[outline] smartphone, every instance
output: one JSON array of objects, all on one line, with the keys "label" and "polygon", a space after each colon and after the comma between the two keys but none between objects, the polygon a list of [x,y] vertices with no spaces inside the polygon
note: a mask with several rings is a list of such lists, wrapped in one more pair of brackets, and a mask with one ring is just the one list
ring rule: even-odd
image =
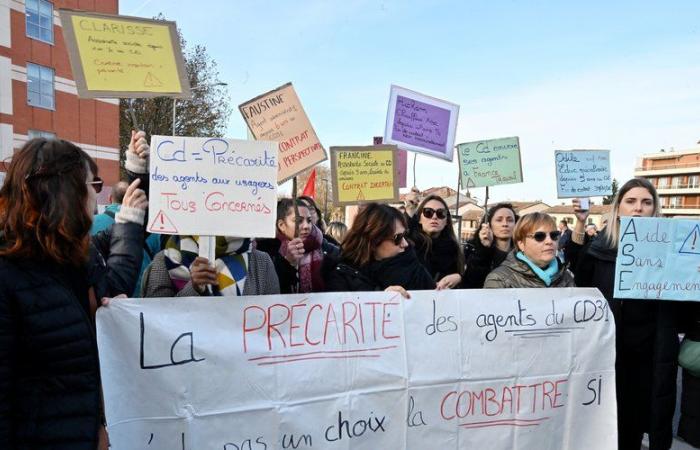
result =
[{"label": "smartphone", "polygon": [[590,199],[588,198],[580,198],[579,201],[580,205],[580,209],[584,211],[588,211],[590,208]]}]

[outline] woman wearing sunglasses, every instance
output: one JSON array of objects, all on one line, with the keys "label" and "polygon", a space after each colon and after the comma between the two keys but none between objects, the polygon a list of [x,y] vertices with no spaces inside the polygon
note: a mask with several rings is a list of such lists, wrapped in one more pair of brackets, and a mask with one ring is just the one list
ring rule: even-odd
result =
[{"label": "woman wearing sunglasses", "polygon": [[439,195],[429,195],[420,203],[412,217],[409,209],[407,209],[409,236],[416,246],[415,250],[419,260],[426,268],[437,284],[437,289],[443,289],[454,288],[460,284],[464,270],[464,256],[460,245],[457,240],[452,223],[452,218],[446,203]]},{"label": "woman wearing sunglasses", "polygon": [[466,245],[467,260],[466,269],[461,287],[469,289],[480,289],[484,287],[484,282],[488,274],[502,263],[514,247],[512,236],[518,217],[511,203],[499,203],[489,209],[478,231]]},{"label": "woman wearing sunglasses", "polygon": [[520,218],[514,229],[513,238],[515,245],[514,251],[510,252],[502,264],[491,272],[487,277],[484,284],[484,288],[532,288],[555,287],[574,287],[573,276],[561,262],[556,258],[557,248],[557,243],[560,233],[557,229],[555,220],[549,215],[537,212],[528,214]]},{"label": "woman wearing sunglasses", "polygon": [[[97,191],[101,186],[95,162],[82,150],[69,142],[58,140],[32,139],[13,155],[0,196],[0,362],[0,447],[41,449],[62,448],[93,450],[105,442],[101,416],[101,399],[98,358],[93,319],[99,297],[116,285],[110,279],[124,277],[135,282],[140,260],[140,225],[120,216],[110,233],[101,235],[110,237],[107,248],[99,249],[105,239],[91,240],[89,234]],[[99,285],[92,284],[90,259],[91,247],[107,252],[109,266]],[[145,195],[134,183],[125,197],[133,214],[143,217],[146,204]],[[125,292],[132,292],[132,285]]]},{"label": "woman wearing sunglasses", "polygon": [[679,302],[644,300],[622,300],[613,297],[615,272],[621,216],[655,217],[660,215],[658,195],[653,185],[647,179],[633,178],[622,185],[614,198],[607,224],[597,237],[584,246],[585,225],[589,211],[580,209],[579,200],[574,200],[574,208],[577,218],[577,222],[566,250],[576,277],[576,284],[581,287],[597,287],[606,298],[615,319],[617,351],[616,370],[618,421],[618,441],[620,450],[639,449],[644,432],[649,433],[649,443],[651,449],[669,449],[672,442],[672,422],[675,410],[677,362],[679,347],[675,316]]},{"label": "woman wearing sunglasses", "polygon": [[408,290],[434,289],[436,285],[429,273],[419,261],[414,250],[406,239],[406,221],[404,215],[394,208],[384,204],[370,203],[363,208],[356,217],[351,228],[346,236],[341,248],[340,262],[330,276],[327,286],[329,291],[373,291],[377,290],[396,291],[409,298]]}]

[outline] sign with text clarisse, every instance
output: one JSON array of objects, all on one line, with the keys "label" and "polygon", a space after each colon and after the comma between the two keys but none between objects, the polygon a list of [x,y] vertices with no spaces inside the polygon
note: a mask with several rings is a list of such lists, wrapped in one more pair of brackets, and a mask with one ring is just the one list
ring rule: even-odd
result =
[{"label": "sign with text clarisse", "polygon": [[567,151],[555,150],[555,164],[558,198],[589,197],[603,196],[612,194],[610,167],[610,150],[573,150]]},{"label": "sign with text clarisse", "polygon": [[687,220],[667,218],[620,217],[620,238],[616,262],[614,294],[615,298],[666,300],[700,301],[700,220]]},{"label": "sign with text clarisse", "polygon": [[390,292],[363,292],[239,297],[236,302],[218,298],[138,299],[114,301],[97,312],[97,332],[107,425],[112,448],[161,450],[184,449],[246,449],[315,448],[331,450],[364,449],[430,449],[453,450],[472,448],[495,450],[526,449],[601,450],[616,449],[615,338],[613,319],[606,301],[597,289],[551,289],[464,290],[414,291],[409,302]]},{"label": "sign with text clarisse", "polygon": [[61,9],[59,10],[72,69],[80,98],[115,97],[142,97],[165,96],[184,98],[192,97],[174,21],[173,22]]},{"label": "sign with text clarisse", "polygon": [[347,205],[370,202],[389,202],[398,200],[399,196],[398,177],[396,166],[396,146],[390,145],[377,145],[373,146],[343,147],[331,147],[331,168],[333,184],[333,200],[336,205]]},{"label": "sign with text clarisse", "polygon": [[459,105],[435,98],[397,86],[391,85],[383,143],[397,145],[400,149],[423,153],[446,160],[452,161],[454,150],[454,143],[459,111]]},{"label": "sign with text clarisse", "polygon": [[314,130],[291,83],[289,83],[240,105],[239,109],[253,136],[259,140],[275,141],[279,143],[279,171],[277,179],[280,184],[301,172],[327,159],[327,155]]},{"label": "sign with text clarisse", "polygon": [[254,237],[274,237],[277,194],[277,143],[265,141],[252,141],[217,138],[152,136],[149,179],[149,207],[148,232],[166,234]]},{"label": "sign with text clarisse", "polygon": [[522,183],[523,179],[519,141],[518,137],[503,138],[463,143],[457,146],[459,156],[461,179],[461,186],[464,188],[481,187],[508,184]]}]

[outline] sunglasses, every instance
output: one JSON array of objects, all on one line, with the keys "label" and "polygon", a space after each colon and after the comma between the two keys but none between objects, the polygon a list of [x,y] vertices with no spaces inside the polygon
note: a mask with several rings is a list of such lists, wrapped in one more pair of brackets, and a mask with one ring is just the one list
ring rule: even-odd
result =
[{"label": "sunglasses", "polygon": [[428,219],[432,219],[433,215],[436,215],[438,219],[442,220],[446,218],[447,216],[447,211],[443,208],[436,209],[430,208],[424,208],[422,211],[422,215]]},{"label": "sunglasses", "polygon": [[400,246],[401,242],[406,238],[407,234],[407,232],[402,232],[404,233],[399,233],[394,235],[392,239],[391,239],[396,246]]},{"label": "sunglasses", "polygon": [[102,190],[104,183],[104,181],[99,177],[94,177],[93,181],[89,182],[86,182],[86,184],[91,185],[95,191],[96,193],[100,193]]},{"label": "sunglasses", "polygon": [[532,234],[528,234],[527,237],[532,237],[535,241],[539,242],[544,242],[548,234],[552,241],[557,241],[562,233],[559,231],[550,231],[549,233],[541,231],[539,231]]}]

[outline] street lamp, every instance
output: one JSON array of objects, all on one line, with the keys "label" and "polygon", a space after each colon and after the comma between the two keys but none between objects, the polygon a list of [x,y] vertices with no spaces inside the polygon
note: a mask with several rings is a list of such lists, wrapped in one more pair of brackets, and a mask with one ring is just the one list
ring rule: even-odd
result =
[{"label": "street lamp", "polygon": [[[206,88],[220,86],[227,86],[227,83],[223,82],[218,82],[216,83],[199,85],[191,87],[190,91],[197,91]],[[177,98],[174,98],[173,101],[172,127],[172,136],[176,135],[175,127],[176,125],[176,110]]]}]

